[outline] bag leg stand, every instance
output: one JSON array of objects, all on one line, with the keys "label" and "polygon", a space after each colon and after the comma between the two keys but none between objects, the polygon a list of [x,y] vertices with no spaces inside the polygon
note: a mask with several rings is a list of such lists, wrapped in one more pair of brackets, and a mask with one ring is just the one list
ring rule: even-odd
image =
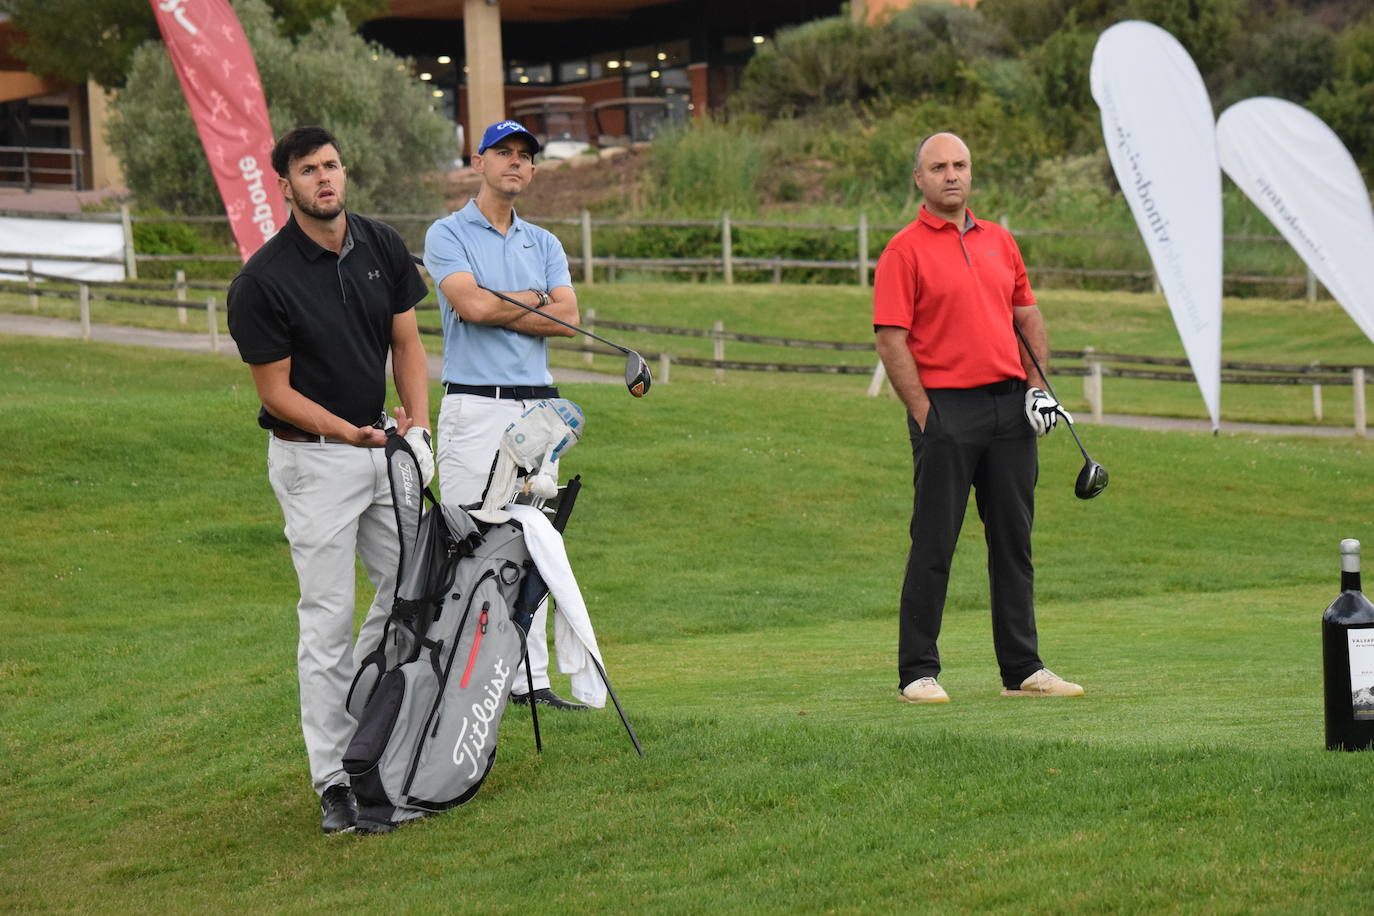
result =
[{"label": "bag leg stand", "polygon": [[613,688],[601,663],[593,657],[592,661],[611,698],[619,716],[639,756],[644,757],[644,752]]},{"label": "bag leg stand", "polygon": [[522,643],[522,661],[526,670],[529,705],[531,712],[534,735],[537,753],[542,753],[542,744],[537,711],[537,702],[535,701],[533,683],[528,654],[527,643]]}]

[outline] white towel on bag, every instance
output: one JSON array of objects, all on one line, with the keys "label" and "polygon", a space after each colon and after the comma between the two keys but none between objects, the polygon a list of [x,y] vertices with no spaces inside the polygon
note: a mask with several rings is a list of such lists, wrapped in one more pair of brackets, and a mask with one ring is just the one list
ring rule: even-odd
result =
[{"label": "white towel on bag", "polygon": [[504,507],[522,527],[527,548],[534,563],[553,597],[555,610],[554,645],[559,672],[570,675],[571,692],[576,699],[596,708],[605,708],[607,690],[592,660],[604,665],[586,607],[568,559],[562,537],[542,510],[527,505],[513,504]]}]

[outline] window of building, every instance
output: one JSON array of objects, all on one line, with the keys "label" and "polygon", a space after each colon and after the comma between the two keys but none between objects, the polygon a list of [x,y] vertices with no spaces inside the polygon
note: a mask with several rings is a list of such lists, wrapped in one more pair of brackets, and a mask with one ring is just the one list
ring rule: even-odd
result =
[{"label": "window of building", "polygon": [[563,83],[572,83],[601,78],[605,75],[603,63],[588,58],[579,59],[560,62],[558,66],[558,82]]},{"label": "window of building", "polygon": [[71,148],[70,110],[64,99],[48,97],[37,97],[32,99],[0,103],[0,146],[8,146],[38,148]]},{"label": "window of building", "polygon": [[553,83],[553,66],[548,62],[513,61],[507,63],[506,82],[511,85],[548,85]]}]

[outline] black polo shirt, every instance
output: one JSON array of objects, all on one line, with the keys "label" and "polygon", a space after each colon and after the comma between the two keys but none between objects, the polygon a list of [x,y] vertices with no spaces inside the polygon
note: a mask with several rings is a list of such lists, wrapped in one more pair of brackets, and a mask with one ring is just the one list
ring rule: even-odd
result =
[{"label": "black polo shirt", "polygon": [[[399,234],[386,224],[348,212],[347,238],[341,255],[314,243],[300,228],[293,217],[249,259],[230,286],[227,297],[229,329],[246,364],[265,364],[291,357],[290,384],[295,390],[358,427],[373,424],[384,411],[386,386],[385,366],[390,345],[393,316],[411,308],[429,292]],[[261,409],[258,423],[265,428],[295,428]]]}]

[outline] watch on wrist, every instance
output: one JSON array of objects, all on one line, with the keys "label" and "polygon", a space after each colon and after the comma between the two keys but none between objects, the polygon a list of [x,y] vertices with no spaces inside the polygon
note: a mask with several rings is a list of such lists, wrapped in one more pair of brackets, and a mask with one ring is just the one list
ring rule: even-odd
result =
[{"label": "watch on wrist", "polygon": [[538,303],[537,308],[542,309],[548,306],[550,300],[548,294],[542,290],[534,288],[530,288],[530,291],[535,292],[538,297]]}]

